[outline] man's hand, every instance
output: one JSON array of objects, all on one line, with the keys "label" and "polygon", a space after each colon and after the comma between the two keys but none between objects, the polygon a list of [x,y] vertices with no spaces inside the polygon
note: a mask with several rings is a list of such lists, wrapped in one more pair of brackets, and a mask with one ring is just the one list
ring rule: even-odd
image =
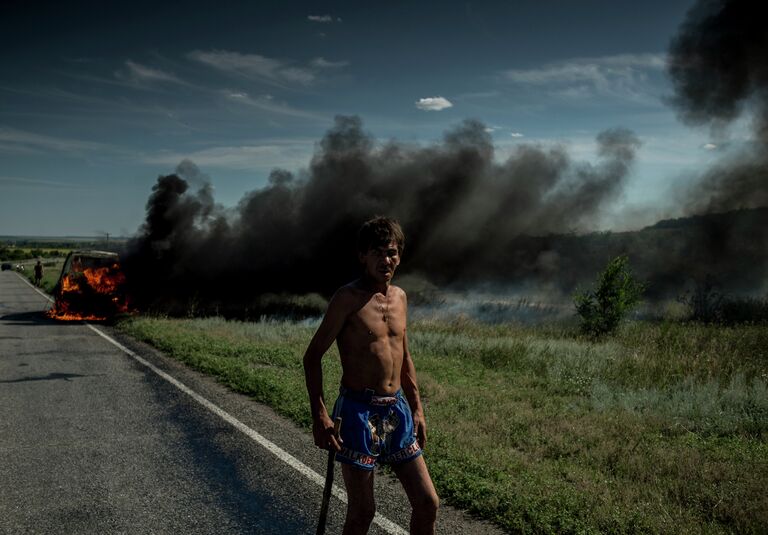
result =
[{"label": "man's hand", "polygon": [[414,434],[421,449],[424,449],[426,442],[426,423],[424,415],[421,411],[413,412]]},{"label": "man's hand", "polygon": [[314,442],[317,447],[328,450],[341,451],[341,444],[344,442],[335,433],[333,421],[326,415],[314,419],[313,426],[313,432]]}]

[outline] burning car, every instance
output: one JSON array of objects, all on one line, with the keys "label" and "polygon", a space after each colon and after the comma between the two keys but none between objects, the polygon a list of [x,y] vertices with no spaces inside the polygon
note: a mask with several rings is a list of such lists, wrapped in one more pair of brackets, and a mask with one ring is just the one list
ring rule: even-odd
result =
[{"label": "burning car", "polygon": [[59,279],[53,291],[54,303],[48,314],[55,319],[68,320],[104,320],[128,311],[128,301],[125,289],[125,276],[121,268],[118,254],[104,251],[73,251],[67,256]]}]

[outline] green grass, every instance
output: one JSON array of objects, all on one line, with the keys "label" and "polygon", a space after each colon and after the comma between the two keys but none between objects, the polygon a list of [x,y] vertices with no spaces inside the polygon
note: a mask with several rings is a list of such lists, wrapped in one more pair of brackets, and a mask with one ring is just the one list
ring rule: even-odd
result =
[{"label": "green grass", "polygon": [[[666,322],[627,324],[615,337],[596,343],[578,336],[574,327],[553,325],[535,326],[485,325],[465,320],[450,322],[415,322],[409,329],[410,346],[417,366],[429,427],[426,457],[441,498],[493,521],[511,532],[542,533],[759,533],[768,525],[768,495],[763,490],[768,477],[768,328],[759,326],[724,327]],[[243,323],[218,319],[176,320],[157,318],[132,318],[119,327],[264,403],[308,428],[310,421],[300,359],[316,325],[281,322]],[[333,401],[340,376],[339,358],[334,348],[324,360],[326,398]]]},{"label": "green grass", "polygon": [[[46,293],[51,294],[60,276],[64,261],[64,258],[54,260],[49,260],[44,263],[43,277],[40,287]],[[26,268],[22,273],[30,282],[34,282],[34,263],[33,263],[26,266]]]}]

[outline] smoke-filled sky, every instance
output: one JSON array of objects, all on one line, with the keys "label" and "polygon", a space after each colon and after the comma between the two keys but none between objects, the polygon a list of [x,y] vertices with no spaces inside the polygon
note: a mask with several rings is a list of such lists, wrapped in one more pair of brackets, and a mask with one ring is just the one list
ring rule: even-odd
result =
[{"label": "smoke-filled sky", "polygon": [[[145,219],[147,202],[159,175],[170,175],[182,162],[194,192],[208,179],[207,195],[225,207],[248,207],[260,190],[281,180],[277,167],[298,177],[319,176],[311,161],[328,155],[334,132],[356,120],[377,164],[401,169],[379,149],[390,143],[412,163],[451,161],[443,153],[453,145],[492,148],[482,154],[496,162],[480,183],[493,189],[495,176],[523,182],[527,163],[538,154],[569,172],[552,171],[551,177],[574,176],[578,195],[566,196],[562,188],[547,201],[560,217],[565,209],[589,216],[588,221],[556,222],[551,227],[636,228],[664,217],[683,215],[693,202],[681,192],[731,152],[737,153],[755,139],[748,107],[744,103],[715,127],[686,109],[681,80],[674,85],[667,69],[668,50],[693,2],[689,0],[541,2],[292,2],[285,6],[248,2],[25,2],[10,0],[0,4],[0,235],[133,235]],[[523,209],[528,226],[550,221],[552,214]],[[473,192],[477,204],[494,193]],[[457,216],[478,223],[467,208]],[[385,194],[386,199],[409,198],[400,194]],[[599,176],[599,192],[589,189]]]}]

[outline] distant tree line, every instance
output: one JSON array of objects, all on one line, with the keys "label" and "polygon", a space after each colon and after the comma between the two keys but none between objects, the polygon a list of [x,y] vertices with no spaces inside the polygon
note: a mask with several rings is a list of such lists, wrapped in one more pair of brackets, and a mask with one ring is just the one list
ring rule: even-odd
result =
[{"label": "distant tree line", "polygon": [[[88,240],[49,239],[14,238],[6,237],[0,240],[0,247],[6,247],[28,249],[92,249],[104,246],[104,240]],[[121,240],[110,240],[113,241],[123,241]]]},{"label": "distant tree line", "polygon": [[18,261],[41,257],[60,257],[66,255],[67,251],[61,251],[57,249],[44,249],[36,248],[28,249],[26,248],[10,247],[6,245],[0,245],[0,260],[9,261]]}]

